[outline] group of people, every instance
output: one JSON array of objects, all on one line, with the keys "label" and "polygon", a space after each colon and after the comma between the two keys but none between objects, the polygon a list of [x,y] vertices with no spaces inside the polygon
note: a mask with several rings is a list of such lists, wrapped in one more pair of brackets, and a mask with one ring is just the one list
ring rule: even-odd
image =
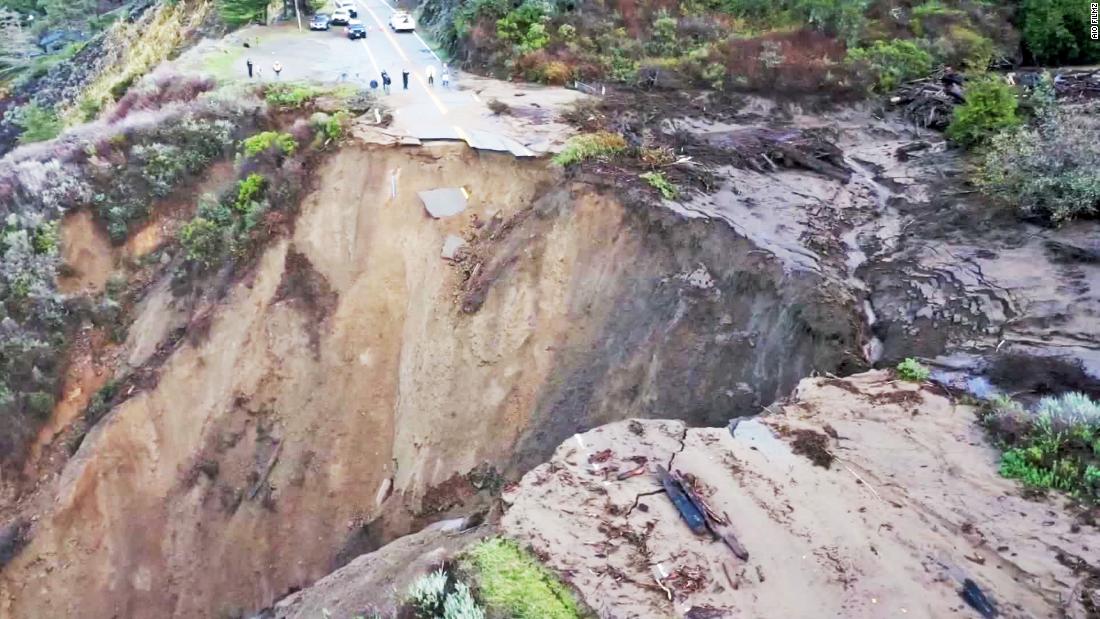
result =
[{"label": "group of people", "polygon": [[[383,92],[391,94],[392,79],[386,70],[382,70],[380,75]],[[441,83],[444,88],[449,87],[451,75],[448,65],[443,63],[440,78]],[[428,65],[425,70],[426,79],[429,87],[434,87],[435,83],[436,70],[434,65]],[[403,69],[401,73],[403,90],[408,90],[409,86],[410,73],[408,69]],[[246,66],[249,78],[253,77],[255,70],[258,74],[259,69],[255,68],[251,59],[246,59]],[[279,79],[282,69],[281,63],[275,61],[271,67],[276,79]],[[370,80],[370,86],[372,90],[377,89],[379,85],[379,80]],[[343,73],[340,81],[346,80],[347,74]]]},{"label": "group of people", "polygon": [[[382,70],[380,75],[383,92],[387,94],[391,94],[392,79],[386,70]],[[429,87],[434,87],[436,71],[434,65],[427,65],[425,73]],[[449,87],[450,79],[450,71],[447,65],[443,64],[440,79],[443,87]],[[410,71],[404,68],[401,73],[403,90],[409,90]],[[372,89],[376,89],[379,85],[378,80],[371,80],[370,85]]]},{"label": "group of people", "polygon": [[[251,79],[254,75],[254,70],[257,74],[261,71],[259,68],[255,67],[251,59],[247,59],[246,64],[248,76]],[[272,66],[272,70],[275,76],[275,79],[279,79],[282,69],[281,62],[275,61]]]}]

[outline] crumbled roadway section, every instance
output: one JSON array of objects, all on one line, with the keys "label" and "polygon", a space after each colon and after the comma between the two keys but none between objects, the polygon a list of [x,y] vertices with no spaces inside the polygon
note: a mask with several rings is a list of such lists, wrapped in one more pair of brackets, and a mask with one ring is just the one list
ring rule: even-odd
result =
[{"label": "crumbled roadway section", "polygon": [[[1093,527],[1078,528],[1061,507],[1064,498],[1032,502],[1019,497],[1019,486],[997,476],[994,453],[984,442],[971,408],[955,405],[929,389],[892,381],[887,373],[872,372],[845,379],[806,379],[793,399],[776,414],[740,423],[734,439],[726,428],[689,429],[671,468],[696,477],[709,505],[728,520],[750,557],[742,562],[722,542],[692,535],[664,493],[648,494],[659,488],[652,470],[679,449],[684,427],[677,421],[622,421],[598,428],[562,444],[551,461],[532,470],[504,496],[509,507],[502,522],[503,532],[524,542],[568,580],[603,617],[714,616],[761,617],[922,617],[977,616],[958,595],[962,579],[973,578],[1007,617],[1057,616],[1086,574],[1075,574],[1061,562],[1100,561],[1100,536]],[[826,470],[787,446],[799,429],[828,436],[829,451],[837,457]],[[648,473],[617,480],[618,474],[635,468],[638,455],[648,459]]]},{"label": "crumbled roadway section", "polygon": [[[257,71],[253,81],[274,81],[273,66],[276,61],[283,65],[279,80],[335,84],[343,82],[367,89],[371,80],[381,82],[380,71],[386,71],[393,80],[392,91],[387,96],[379,86],[377,94],[394,113],[390,132],[424,141],[464,141],[474,149],[512,153],[516,157],[531,157],[556,150],[575,130],[560,120],[557,111],[586,96],[577,91],[481,78],[452,70],[451,85],[445,88],[441,82],[443,62],[418,33],[390,33],[387,22],[393,8],[382,0],[355,0],[360,18],[369,29],[367,39],[347,40],[342,27],[335,26],[328,32],[299,31],[296,24],[247,27],[218,40],[204,41],[175,63],[180,71],[212,74],[220,80],[247,82],[246,60],[252,60]],[[508,114],[493,114],[487,104],[495,98],[510,107]],[[435,67],[435,85],[429,87],[426,76],[428,66]],[[402,70],[410,72],[409,90],[402,89]]]}]

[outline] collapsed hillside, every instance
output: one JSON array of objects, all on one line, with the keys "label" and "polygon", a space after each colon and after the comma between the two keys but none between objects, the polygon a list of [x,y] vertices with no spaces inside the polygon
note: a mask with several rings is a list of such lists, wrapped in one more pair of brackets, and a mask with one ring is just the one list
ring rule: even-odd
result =
[{"label": "collapsed hillside", "polygon": [[[792,273],[720,222],[682,219],[672,212],[616,199],[578,184],[562,183],[548,166],[441,145],[413,150],[351,144],[329,159],[318,172],[316,190],[303,203],[293,233],[259,256],[255,272],[227,290],[224,303],[205,315],[190,315],[186,299],[174,299],[168,275],[140,302],[127,346],[130,366],[146,365],[152,351],[184,328],[189,335],[144,384],[91,429],[55,483],[57,502],[38,522],[27,545],[3,570],[2,589],[14,615],[188,615],[262,607],[361,552],[444,515],[546,458],[553,446],[574,432],[619,418],[677,415],[697,424],[714,424],[771,402],[811,371],[839,372],[862,364],[859,306],[815,273]],[[449,219],[428,220],[416,193],[457,181],[471,197],[467,212]],[[439,256],[449,233],[467,238],[466,258],[450,267]],[[397,199],[389,199],[393,174],[399,179]],[[202,567],[209,560],[221,566],[215,573]]]},{"label": "collapsed hillside", "polygon": [[[263,607],[361,554],[449,515],[483,511],[505,484],[549,458],[554,447],[575,433],[626,418],[672,418],[707,427],[756,413],[813,373],[847,374],[916,349],[929,356],[964,350],[977,360],[954,365],[969,380],[981,372],[1010,390],[1031,373],[1036,391],[1096,387],[1086,370],[1055,357],[1096,340],[1090,295],[1069,302],[1059,291],[1069,284],[1089,292],[1098,276],[1086,253],[1066,252],[1087,240],[1087,228],[1025,229],[992,215],[974,230],[975,203],[955,192],[934,200],[952,161],[939,142],[918,158],[896,155],[922,133],[857,107],[813,115],[765,100],[746,99],[721,118],[665,118],[638,139],[655,147],[681,139],[696,159],[661,168],[682,186],[677,200],[668,200],[615,159],[597,160],[565,172],[545,160],[520,160],[441,143],[406,148],[361,120],[338,150],[325,152],[300,201],[268,210],[264,236],[237,238],[248,259],[217,243],[177,246],[173,238],[197,206],[187,199],[154,213],[152,224],[120,229],[127,242],[112,248],[102,219],[71,212],[61,225],[59,254],[71,262],[62,290],[110,289],[109,263],[139,256],[149,234],[163,243],[132,296],[132,325],[112,359],[99,359],[91,380],[79,361],[70,373],[84,393],[63,397],[26,472],[32,486],[6,506],[0,593],[11,615],[163,616],[238,615]],[[195,183],[212,188],[233,178],[226,204],[238,205],[253,171],[278,174],[244,158],[243,165],[213,164]],[[429,218],[419,192],[439,189],[464,196],[466,211],[439,219]],[[277,133],[265,132],[265,156],[287,165]],[[1007,366],[1000,353],[1050,356],[1050,376],[1025,355]],[[787,135],[801,136],[823,160],[785,148]],[[203,199],[196,212],[216,219],[218,202]],[[90,396],[109,377],[108,395]],[[1012,249],[987,251],[993,238]],[[634,118],[621,117],[629,136]]]},{"label": "collapsed hillside", "polygon": [[[501,522],[461,532],[462,522],[447,522],[365,555],[315,585],[284,599],[272,610],[275,617],[307,618],[327,610],[342,618],[376,612],[393,617],[418,574],[449,564],[483,537],[501,535],[519,542],[563,578],[600,617],[809,617],[827,614],[849,617],[982,615],[962,594],[968,585],[1002,617],[1090,617],[1099,594],[1097,534],[1087,512],[1066,511],[1059,499],[1030,496],[996,472],[996,451],[988,445],[974,407],[958,404],[940,388],[903,382],[880,370],[840,379],[818,378],[802,380],[792,396],[760,417],[719,428],[689,428],[675,419],[618,421],[571,437],[550,458],[504,492]],[[694,534],[661,488],[656,467],[666,467],[697,491],[739,550],[708,533]]]}]

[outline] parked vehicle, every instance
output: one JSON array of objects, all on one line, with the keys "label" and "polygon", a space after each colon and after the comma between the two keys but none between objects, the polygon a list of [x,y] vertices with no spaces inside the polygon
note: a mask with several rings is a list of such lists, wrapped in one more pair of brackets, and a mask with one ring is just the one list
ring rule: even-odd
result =
[{"label": "parked vehicle", "polygon": [[359,39],[365,39],[367,35],[367,31],[365,26],[361,20],[350,20],[346,27],[345,31],[348,38],[352,40]]},{"label": "parked vehicle", "polygon": [[358,12],[355,4],[350,0],[335,0],[335,7],[338,9],[342,9],[346,10],[350,18],[354,19],[358,17]]},{"label": "parked vehicle", "polygon": [[326,31],[330,29],[330,15],[326,13],[317,13],[312,18],[309,25],[310,30],[321,30]]},{"label": "parked vehicle", "polygon": [[411,14],[405,11],[398,11],[393,13],[389,22],[391,29],[395,32],[411,32],[415,30],[415,22]]},{"label": "parked vehicle", "polygon": [[347,25],[352,18],[347,9],[343,8],[337,8],[332,14],[330,22],[333,25]]}]

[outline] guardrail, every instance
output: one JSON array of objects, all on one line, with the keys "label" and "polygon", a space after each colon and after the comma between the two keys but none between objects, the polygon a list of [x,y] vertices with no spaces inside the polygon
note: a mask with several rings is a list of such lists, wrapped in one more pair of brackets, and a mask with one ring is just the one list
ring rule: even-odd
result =
[{"label": "guardrail", "polygon": [[606,95],[606,86],[602,84],[598,85],[592,85],[583,83],[578,80],[574,80],[573,85],[574,89],[575,89],[586,94],[603,96]]}]

